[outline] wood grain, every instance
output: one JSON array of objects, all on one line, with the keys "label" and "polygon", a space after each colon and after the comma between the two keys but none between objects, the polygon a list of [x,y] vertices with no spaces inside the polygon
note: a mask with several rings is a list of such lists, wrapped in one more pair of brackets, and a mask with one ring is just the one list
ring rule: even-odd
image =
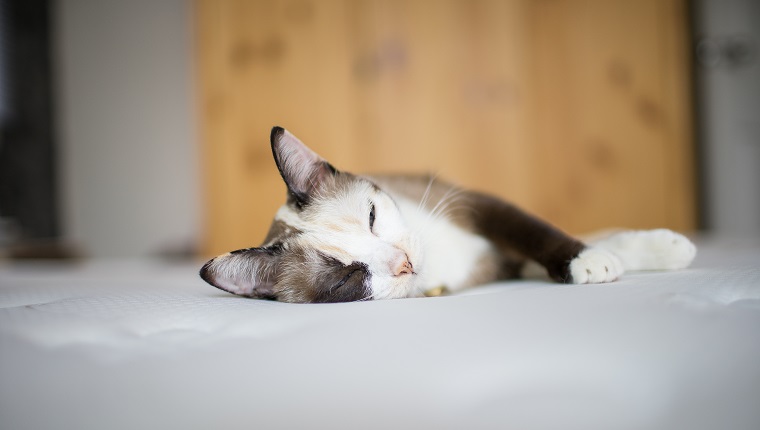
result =
[{"label": "wood grain", "polygon": [[691,129],[686,16],[683,0],[476,0],[273,0],[269,1],[197,0],[198,72],[206,218],[204,252],[210,255],[260,243],[275,210],[284,201],[284,188],[273,164],[267,140],[270,127],[278,124],[291,130],[339,168],[356,172],[427,171],[509,199],[545,217],[572,234],[613,226],[636,228],[669,227],[687,231],[695,228],[694,159]]}]

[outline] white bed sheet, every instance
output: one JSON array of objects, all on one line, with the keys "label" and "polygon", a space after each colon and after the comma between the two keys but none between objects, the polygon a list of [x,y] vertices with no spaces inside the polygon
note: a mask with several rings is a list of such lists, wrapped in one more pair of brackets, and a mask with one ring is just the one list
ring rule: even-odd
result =
[{"label": "white bed sheet", "polygon": [[450,297],[323,305],[292,305],[234,297],[208,286],[197,277],[197,265],[172,265],[146,262],[96,261],[72,266],[32,263],[0,266],[0,429],[324,428],[329,429],[412,428],[575,429],[760,429],[760,242],[746,239],[739,241],[702,240],[695,266],[685,271],[627,274],[615,284],[571,286],[535,281],[519,281],[486,286]]}]

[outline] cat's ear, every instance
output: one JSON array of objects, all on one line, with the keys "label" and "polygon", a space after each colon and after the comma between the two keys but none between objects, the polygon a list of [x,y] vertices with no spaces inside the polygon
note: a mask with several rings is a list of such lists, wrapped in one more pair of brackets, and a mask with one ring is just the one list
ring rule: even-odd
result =
[{"label": "cat's ear", "polygon": [[244,249],[221,255],[207,262],[200,271],[201,278],[210,284],[222,290],[238,295],[249,297],[276,300],[276,294],[274,290],[280,264],[280,249],[276,247],[265,247]]},{"label": "cat's ear", "polygon": [[309,148],[291,133],[280,127],[273,127],[270,137],[274,158],[278,168],[288,188],[290,194],[294,199],[297,205],[302,206],[309,203],[311,197],[326,179],[336,174],[336,169],[325,160]]}]

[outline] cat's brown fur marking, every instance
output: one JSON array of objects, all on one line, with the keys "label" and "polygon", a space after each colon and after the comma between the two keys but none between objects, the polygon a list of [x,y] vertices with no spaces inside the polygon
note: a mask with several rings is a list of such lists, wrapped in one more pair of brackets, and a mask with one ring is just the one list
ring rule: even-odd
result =
[{"label": "cat's brown fur marking", "polygon": [[496,244],[504,252],[516,252],[525,257],[538,262],[546,268],[550,277],[559,282],[568,282],[572,281],[569,270],[569,263],[585,249],[586,245],[562,232],[558,229],[543,221],[528,214],[511,204],[482,193],[467,191],[463,197],[465,204],[473,208],[471,221],[475,232],[488,238]]},{"label": "cat's brown fur marking", "polygon": [[[369,276],[364,265],[358,262],[347,265],[318,252],[304,252],[300,250],[289,255],[283,263],[284,270],[276,288],[275,293],[280,301],[295,303],[329,303],[365,300],[370,299],[370,293],[366,286]],[[290,266],[308,267],[312,270],[286,270]]]}]

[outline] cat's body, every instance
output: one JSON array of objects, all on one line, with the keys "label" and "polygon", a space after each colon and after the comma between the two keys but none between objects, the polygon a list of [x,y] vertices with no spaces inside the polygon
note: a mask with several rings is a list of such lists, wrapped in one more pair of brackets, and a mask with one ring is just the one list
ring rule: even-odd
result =
[{"label": "cat's body", "polygon": [[613,282],[626,270],[648,270],[686,267],[694,257],[695,248],[685,237],[667,230],[627,232],[611,236],[590,247],[508,203],[481,193],[461,189],[429,176],[360,176],[338,171],[285,130],[275,126],[271,135],[274,158],[288,188],[288,201],[276,214],[268,236],[260,247],[234,251],[211,260],[200,270],[202,278],[216,287],[238,295],[301,303],[350,301],[423,296],[426,292],[442,288],[453,291],[493,281],[520,277],[526,262],[537,262],[555,281],[573,283]]}]

